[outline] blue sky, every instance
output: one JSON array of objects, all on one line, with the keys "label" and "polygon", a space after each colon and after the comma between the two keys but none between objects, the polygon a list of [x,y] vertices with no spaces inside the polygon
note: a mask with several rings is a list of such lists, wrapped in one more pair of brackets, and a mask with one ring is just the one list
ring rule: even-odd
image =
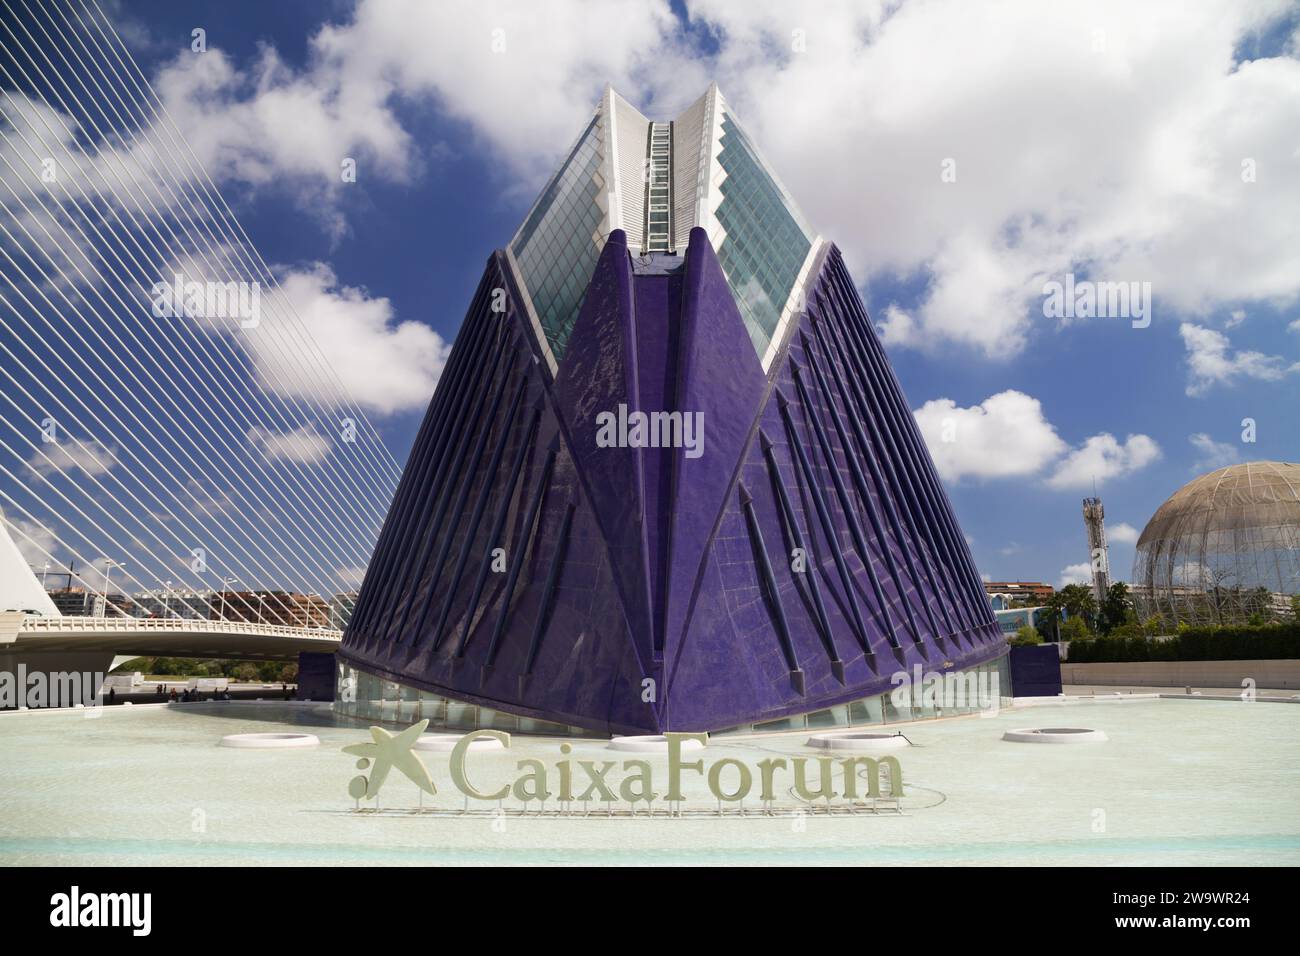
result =
[{"label": "blue sky", "polygon": [[[1112,570],[1127,577],[1135,535],[1162,500],[1200,471],[1232,461],[1299,457],[1300,321],[1300,75],[1295,7],[1286,4],[1170,5],[1006,5],[997,24],[968,4],[827,5],[813,20],[775,4],[631,5],[617,16],[531,5],[419,5],[402,11],[349,3],[123,0],[114,18],[158,88],[207,106],[189,117],[224,191],[263,257],[288,271],[331,270],[315,292],[388,302],[387,323],[419,322],[451,343],[487,256],[506,242],[609,79],[648,115],[671,115],[716,78],[816,230],[842,246],[913,408],[930,410],[921,418],[981,572],[995,579],[1059,580],[1087,557],[1079,504],[1095,476],[1112,528]],[[1138,330],[1124,317],[1063,322],[1043,316],[1041,285],[1069,271],[1080,279],[1152,282],[1152,325]],[[425,403],[406,396],[371,414],[395,457],[404,461]],[[254,109],[266,97],[292,90],[306,105],[280,122]],[[206,28],[208,66],[223,57],[223,78],[196,75],[189,33]],[[358,157],[358,182],[341,187],[325,174],[345,155]],[[934,448],[943,419],[956,423],[957,448]],[[488,50],[497,23],[510,44],[502,56]],[[221,156],[223,136],[257,163]],[[1244,418],[1255,419],[1257,442],[1241,442]],[[941,165],[955,158],[957,182],[942,182]],[[372,108],[338,107],[350,90]],[[1242,160],[1253,161],[1255,181],[1242,180]]]}]

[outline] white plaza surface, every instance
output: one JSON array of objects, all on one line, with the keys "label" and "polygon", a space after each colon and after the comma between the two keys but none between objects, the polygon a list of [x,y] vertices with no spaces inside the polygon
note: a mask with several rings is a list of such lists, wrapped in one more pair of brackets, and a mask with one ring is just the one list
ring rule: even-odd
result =
[{"label": "white plaza surface", "polygon": [[[685,818],[645,817],[573,816],[520,816],[512,799],[494,816],[495,803],[468,804],[452,784],[446,753],[421,752],[439,793],[426,797],[396,771],[379,797],[380,811],[355,812],[347,783],[360,772],[342,747],[371,739],[364,724],[345,725],[323,704],[236,703],[106,708],[96,719],[74,711],[0,714],[0,804],[0,864],[468,864],[613,863],[846,864],[1297,865],[1300,855],[1300,706],[1262,702],[1138,699],[1011,708],[991,717],[966,717],[889,726],[906,734],[914,745],[894,752],[904,771],[903,811],[830,816],[798,811],[795,795],[784,793],[774,816],[710,816],[716,804],[700,774],[685,773]],[[509,749],[471,752],[466,769],[484,791],[517,778],[516,761],[533,757],[554,768],[568,742],[571,760],[650,760],[660,792],[667,787],[667,756],[611,752],[604,741],[515,736]],[[738,758],[752,767],[763,757],[818,756],[803,734],[716,738],[684,760]],[[1077,747],[1025,746],[1000,739],[1008,729],[1035,727],[1088,727],[1106,732],[1107,742]],[[317,749],[243,750],[218,746],[228,733],[306,733],[320,737]]]}]

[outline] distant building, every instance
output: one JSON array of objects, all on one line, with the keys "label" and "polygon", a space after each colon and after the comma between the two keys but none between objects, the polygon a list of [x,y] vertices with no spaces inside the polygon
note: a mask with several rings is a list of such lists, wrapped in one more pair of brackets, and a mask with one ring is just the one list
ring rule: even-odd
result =
[{"label": "distant building", "polygon": [[985,581],[984,586],[985,593],[990,597],[1000,596],[1005,599],[1004,607],[1010,607],[1012,602],[1030,601],[1035,604],[1045,604],[1056,591],[1051,585],[1040,582],[1018,581]]},{"label": "distant building", "polygon": [[[1049,616],[1051,612],[1049,608],[1039,606],[1002,609],[994,609],[994,616],[1004,634],[1013,635],[1023,627],[1028,626],[1036,628],[1045,616]],[[1066,617],[1062,611],[1062,618]]]},{"label": "distant building", "polygon": [[84,588],[73,586],[48,590],[47,593],[60,614],[66,616],[89,616],[93,613],[94,605],[97,595],[88,591]]},{"label": "distant building", "polygon": [[273,590],[254,591],[217,591],[212,598],[213,616],[225,620],[304,628],[333,628],[331,604],[319,595]]},{"label": "distant building", "polygon": [[171,589],[160,589],[138,592],[134,596],[134,615],[143,618],[199,619],[208,619],[212,617],[211,602],[215,592],[208,590]]},{"label": "distant building", "polygon": [[89,616],[93,617],[130,615],[134,614],[135,605],[131,599],[121,593],[109,592],[107,595],[81,587],[72,586],[48,590],[47,594],[60,614],[66,616]]},{"label": "distant building", "polygon": [[331,628],[341,630],[345,629],[351,618],[358,594],[357,590],[335,594],[330,603]]}]

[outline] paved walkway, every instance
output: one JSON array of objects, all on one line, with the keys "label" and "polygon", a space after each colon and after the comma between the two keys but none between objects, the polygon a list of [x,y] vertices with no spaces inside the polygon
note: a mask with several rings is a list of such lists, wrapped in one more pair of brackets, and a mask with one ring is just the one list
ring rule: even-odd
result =
[{"label": "paved walkway", "polygon": [[[1063,685],[1063,691],[1066,696],[1104,696],[1117,694],[1184,694],[1189,690],[1185,686],[1173,687],[1159,687],[1128,685],[1088,685],[1084,684],[1074,685]],[[1194,693],[1200,693],[1206,696],[1231,696],[1240,695],[1241,687],[1200,687],[1194,686],[1189,689]],[[1256,696],[1296,697],[1300,695],[1295,689],[1256,688]]]}]

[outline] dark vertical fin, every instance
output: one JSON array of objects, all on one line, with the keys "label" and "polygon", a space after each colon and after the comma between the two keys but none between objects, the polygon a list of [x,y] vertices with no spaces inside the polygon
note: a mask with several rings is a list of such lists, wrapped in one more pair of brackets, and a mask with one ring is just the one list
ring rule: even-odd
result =
[{"label": "dark vertical fin", "polygon": [[[404,636],[404,626],[419,587],[420,577],[435,542],[456,476],[468,446],[473,429],[490,392],[490,383],[509,349],[499,347],[489,375],[480,380],[476,389],[466,389],[466,402],[448,421],[448,441],[444,447],[453,449],[452,454],[439,454],[434,480],[423,511],[415,528],[414,543],[423,540],[424,544],[417,561],[411,562],[394,592],[383,632],[393,635],[393,624],[399,605],[405,604],[402,619],[403,625],[391,640],[399,644]],[[470,405],[474,411],[465,414]],[[405,603],[400,599],[407,595]]]},{"label": "dark vertical fin", "polygon": [[[405,564],[418,528],[432,502],[439,478],[439,470],[428,466],[439,461],[452,431],[446,424],[469,400],[474,390],[465,386],[472,369],[479,367],[485,350],[491,342],[487,321],[481,320],[474,324],[468,350],[462,354],[458,367],[447,372],[454,376],[445,386],[434,390],[447,396],[431,429],[434,438],[428,444],[421,471],[412,472],[428,478],[412,487],[409,499],[399,513],[396,543],[384,555],[385,563],[379,569],[380,588],[365,609],[364,627],[370,632],[370,626],[381,615],[390,620],[402,575],[395,572]],[[384,631],[380,628],[372,636]]]},{"label": "dark vertical fin", "polygon": [[513,399],[505,417],[499,420],[500,433],[485,473],[481,480],[479,491],[452,575],[445,589],[445,598],[432,634],[434,651],[438,649],[442,641],[443,629],[455,598],[465,565],[477,536],[478,528],[495,482],[497,473],[519,408],[527,389],[528,380],[526,376],[521,376]]},{"label": "dark vertical fin", "polygon": [[[421,579],[427,570],[429,578],[425,600],[415,628],[409,631],[409,642],[417,645],[436,594],[441,572],[461,517],[476,471],[517,362],[513,355],[502,369],[492,396],[490,408],[484,412],[484,402],[480,401],[472,423],[467,427],[443,490],[442,499],[430,528],[428,543],[421,560],[417,565],[410,597],[397,632],[398,641],[408,641],[408,626],[422,590]],[[440,542],[434,564],[427,563],[435,541]],[[476,430],[477,436],[472,443],[473,450],[465,460]],[[455,504],[451,504],[453,494],[458,487]],[[490,393],[485,382],[484,399]]]},{"label": "dark vertical fin", "polygon": [[[940,532],[947,541],[954,565],[959,590],[971,614],[971,630],[980,625],[982,617],[986,617],[987,600],[982,591],[976,596],[973,582],[979,582],[979,575],[970,558],[969,551],[955,524],[951,505],[933,472],[927,453],[920,445],[914,421],[901,400],[901,388],[887,368],[881,369],[880,357],[871,345],[870,331],[864,327],[864,318],[860,315],[856,303],[841,289],[837,292],[844,303],[846,332],[857,340],[859,353],[865,360],[862,364],[874,386],[873,390],[892,406],[893,417],[900,422],[900,432],[925,486],[931,495],[933,508]],[[966,574],[956,573],[960,568],[966,568]]]},{"label": "dark vertical fin", "polygon": [[794,689],[801,695],[805,694],[804,674],[799,667],[777,583],[751,497],[742,481],[739,485],[739,499],[745,518],[752,546],[757,556],[765,598]]},{"label": "dark vertical fin", "polygon": [[800,474],[814,502],[820,521],[843,585],[850,612],[851,623],[857,639],[865,654],[874,655],[857,600],[856,584],[838,545],[834,527],[829,511],[803,449],[785,396],[778,390],[776,394],[780,413],[785,423],[791,447],[794,451]]},{"label": "dark vertical fin", "polygon": [[894,632],[893,618],[885,592],[875,572],[869,548],[839,471],[829,440],[803,381],[801,366],[791,358],[788,362],[807,417],[813,426],[813,430],[827,464],[827,469],[830,476],[861,562],[869,580],[878,605],[885,634],[892,647],[899,648],[899,643]]},{"label": "dark vertical fin", "polygon": [[[922,643],[922,637],[914,616],[912,604],[908,599],[906,583],[898,568],[885,530],[873,504],[869,487],[856,455],[831,391],[807,336],[801,332],[800,337],[804,354],[812,370],[820,392],[825,398],[856,488],[869,518],[904,608],[915,643]],[[890,529],[907,566],[909,577],[919,598],[924,597],[919,588],[920,581],[898,521],[889,501],[881,474],[861,433],[860,424],[851,416],[858,441],[878,492],[878,500],[886,514]],[[931,633],[937,637],[940,631],[931,616]],[[848,398],[841,392],[844,408],[848,409]]]},{"label": "dark vertical fin", "polygon": [[[948,581],[950,592],[958,598],[953,612],[964,619],[964,623],[953,631],[954,635],[970,628],[973,622],[968,593],[960,581],[960,563],[951,550],[951,544],[946,533],[943,502],[934,497],[924,462],[916,458],[909,439],[909,429],[904,425],[901,430],[901,447],[895,444],[893,435],[885,429],[892,453],[902,465],[912,486],[912,498],[921,510],[919,525],[924,528],[940,566]],[[832,286],[827,292],[837,301],[837,321],[830,326],[843,353],[851,379],[860,390],[862,403],[870,401],[871,409],[863,412],[867,420],[893,421],[898,407],[887,409],[882,406],[874,384],[874,378],[862,357],[862,350],[850,330],[846,316],[848,307]]]},{"label": "dark vertical fin", "polygon": [[[833,351],[828,343],[829,337],[822,329],[823,319],[819,312],[810,312],[814,334],[846,408],[856,407],[858,414],[849,414],[848,418],[879,488],[881,462],[889,481],[890,497],[886,502],[892,523],[896,525],[900,513],[907,524],[909,534],[924,569],[931,593],[937,596],[944,593],[935,575],[933,560],[937,553],[927,529],[919,528],[915,515],[908,505],[894,463],[897,452],[890,437],[890,452],[885,450],[875,419],[868,411],[854,380],[841,373],[839,364],[845,362],[837,346]],[[936,637],[947,637],[955,631],[944,600],[939,601],[940,614],[944,619],[944,629],[940,629],[929,600],[924,600],[924,605]],[[910,572],[916,574],[910,554],[904,549]],[[866,422],[871,434],[871,443],[862,429],[862,421]]]},{"label": "dark vertical fin", "polygon": [[777,496],[783,522],[790,540],[795,547],[803,551],[809,560],[809,567],[805,577],[815,610],[814,623],[829,660],[833,674],[842,684],[845,680],[844,667],[834,643],[828,614],[824,602],[819,583],[820,566],[810,542],[806,544],[797,522],[793,507],[774,453],[774,447],[767,435],[760,430],[760,443]]},{"label": "dark vertical fin", "polygon": [[473,625],[473,621],[492,563],[492,554],[503,531],[526,456],[531,446],[543,410],[540,402],[532,414],[530,423],[524,431],[510,471],[510,476],[503,489],[502,498],[485,545],[485,549],[473,590],[466,609],[463,627],[455,652],[457,658],[463,657]]},{"label": "dark vertical fin", "polygon": [[550,444],[539,480],[536,486],[520,531],[519,541],[512,559],[501,599],[501,609],[484,658],[484,669],[493,667],[509,614],[511,601],[524,560],[534,535],[538,513],[548,487],[560,444],[558,433]]},{"label": "dark vertical fin", "polygon": [[519,676],[519,693],[523,695],[548,625],[552,602],[568,549],[569,536],[576,507],[571,500],[566,506],[547,577],[545,583],[537,615],[531,635],[523,671]]}]

